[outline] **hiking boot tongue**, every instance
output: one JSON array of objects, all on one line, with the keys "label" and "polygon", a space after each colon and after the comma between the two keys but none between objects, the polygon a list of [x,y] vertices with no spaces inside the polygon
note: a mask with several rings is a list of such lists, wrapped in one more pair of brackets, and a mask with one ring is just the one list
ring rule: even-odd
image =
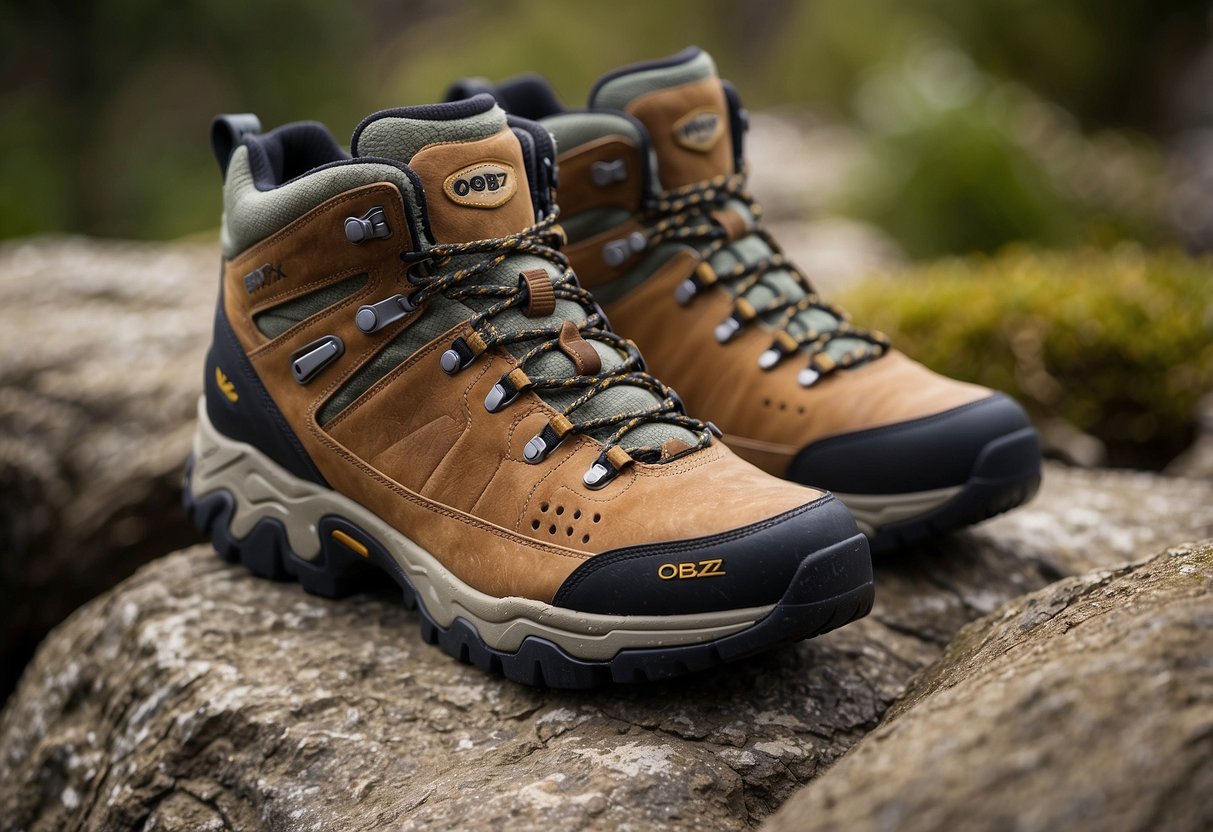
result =
[{"label": "hiking boot tongue", "polygon": [[408,164],[416,173],[424,189],[430,225],[436,243],[467,242],[511,235],[535,224],[535,215],[521,144],[507,123],[505,114],[487,94],[463,101],[386,110],[371,115],[356,128],[351,145],[353,156],[386,158]]},{"label": "hiking boot tongue", "polygon": [[601,78],[590,94],[589,107],[622,110],[637,118],[647,129],[657,158],[660,183],[666,189],[678,188],[735,172],[727,99],[713,61],[707,53],[693,47],[670,58],[620,69]]}]

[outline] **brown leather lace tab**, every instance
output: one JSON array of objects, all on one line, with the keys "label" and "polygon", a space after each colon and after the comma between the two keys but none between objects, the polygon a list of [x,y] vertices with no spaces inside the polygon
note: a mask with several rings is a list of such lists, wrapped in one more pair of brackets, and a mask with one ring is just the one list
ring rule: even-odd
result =
[{"label": "brown leather lace tab", "polygon": [[524,312],[526,316],[532,318],[549,316],[554,312],[556,299],[552,281],[546,270],[539,268],[535,268],[520,272],[521,281],[526,285],[528,292],[528,299]]},{"label": "brown leather lace tab", "polygon": [[696,447],[681,439],[675,437],[671,437],[664,442],[661,447],[661,460],[668,460],[678,456]]},{"label": "brown leather lace tab", "polygon": [[559,338],[559,346],[562,352],[572,360],[579,375],[595,375],[601,372],[602,367],[600,356],[591,344],[583,339],[575,324],[566,320],[561,327]]},{"label": "brown leather lace tab", "polygon": [[735,210],[726,208],[712,211],[710,215],[713,222],[725,231],[729,242],[735,242],[748,232],[746,220]]}]

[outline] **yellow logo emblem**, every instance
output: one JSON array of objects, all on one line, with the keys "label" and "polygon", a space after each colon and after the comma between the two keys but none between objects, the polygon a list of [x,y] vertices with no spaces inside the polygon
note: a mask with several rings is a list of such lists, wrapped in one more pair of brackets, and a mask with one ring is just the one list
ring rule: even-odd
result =
[{"label": "yellow logo emblem", "polygon": [[444,183],[444,190],[448,198],[461,205],[480,208],[495,208],[509,201],[517,190],[517,178],[514,168],[505,162],[488,161],[468,166],[457,171],[447,178]]},{"label": "yellow logo emblem", "polygon": [[722,559],[710,559],[696,562],[666,563],[660,565],[657,570],[659,578],[663,580],[700,578],[725,575]]},{"label": "yellow logo emblem", "polygon": [[237,401],[239,397],[234,385],[220,368],[216,366],[215,371],[215,380],[217,385],[226,398],[233,403]]}]

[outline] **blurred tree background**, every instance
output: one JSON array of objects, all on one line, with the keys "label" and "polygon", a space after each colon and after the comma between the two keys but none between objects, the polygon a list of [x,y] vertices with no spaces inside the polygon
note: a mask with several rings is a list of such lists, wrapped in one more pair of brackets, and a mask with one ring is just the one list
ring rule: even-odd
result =
[{"label": "blurred tree background", "polygon": [[[53,231],[151,240],[214,234],[220,211],[219,176],[208,148],[209,121],[218,112],[256,111],[266,126],[303,118],[322,120],[342,139],[364,115],[377,109],[438,100],[451,80],[472,74],[497,80],[532,70],[548,75],[568,105],[579,106],[601,72],[697,44],[709,50],[768,132],[764,154],[781,159],[779,170],[755,171],[756,189],[774,222],[834,221],[893,254],[874,263],[849,250],[861,270],[924,260],[883,287],[843,287],[838,296],[934,368],[1009,391],[1028,404],[1040,424],[1063,423],[1104,448],[1090,460],[1159,468],[1192,441],[1199,427],[1194,407],[1213,387],[1213,319],[1207,252],[1213,244],[1213,2],[1200,0],[620,0],[602,4],[545,0],[289,0],[42,2],[0,0],[6,4],[0,36],[0,239]],[[1082,325],[1075,309],[1100,318]]]},{"label": "blurred tree background", "polygon": [[620,64],[671,53],[692,42],[709,49],[754,110],[806,110],[826,122],[852,125],[865,160],[829,209],[877,224],[914,257],[995,249],[1013,239],[1055,246],[1110,243],[1128,236],[1156,244],[1174,239],[1199,249],[1213,239],[1204,193],[1184,195],[1198,184],[1211,144],[1201,132],[1213,119],[1210,3],[1197,0],[766,0],[762,2],[616,0],[605,5],[534,0],[442,1],[208,0],[41,3],[6,0],[0,39],[0,238],[54,230],[137,238],[168,238],[214,228],[219,208],[217,177],[205,140],[214,112],[254,110],[269,125],[300,118],[319,118],[344,137],[363,115],[378,108],[433,101],[453,78],[471,74],[500,78],[531,69],[548,75],[568,102],[578,105],[596,76]]}]

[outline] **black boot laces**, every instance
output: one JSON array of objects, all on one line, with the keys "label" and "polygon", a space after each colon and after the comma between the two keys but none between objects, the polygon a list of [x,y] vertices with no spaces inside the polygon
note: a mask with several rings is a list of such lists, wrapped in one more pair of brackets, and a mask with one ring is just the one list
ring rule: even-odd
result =
[{"label": "black boot laces", "polygon": [[[583,477],[590,488],[601,488],[631,462],[661,462],[663,447],[653,445],[623,449],[620,444],[626,434],[644,424],[664,423],[698,434],[698,442],[686,450],[706,447],[719,432],[713,424],[687,416],[677,393],[647,371],[635,343],[614,333],[592,294],[580,286],[567,258],[558,249],[565,239],[554,212],[535,225],[514,235],[465,243],[439,244],[418,252],[402,252],[401,259],[410,263],[407,278],[416,288],[405,300],[410,307],[419,307],[440,294],[451,300],[474,300],[490,302],[466,322],[472,333],[456,340],[441,358],[443,369],[454,375],[493,347],[538,342],[517,360],[516,367],[497,382],[484,402],[490,413],[503,409],[523,391],[581,391],[527,444],[523,457],[536,465],[570,435],[610,432],[602,441],[603,451]],[[582,338],[602,342],[617,350],[624,358],[616,367],[593,374],[565,376],[530,374],[525,369],[533,360],[560,348],[561,321],[553,325],[504,329],[493,325],[493,318],[510,309],[524,309],[530,293],[523,279],[515,286],[475,283],[517,253],[533,255],[554,264],[561,273],[551,281],[556,299],[572,301],[588,312],[585,319],[573,322]],[[577,411],[602,392],[623,385],[644,388],[658,399],[654,406],[590,418],[576,418]]]},{"label": "black boot laces", "polygon": [[[649,205],[645,248],[650,250],[663,242],[686,242],[699,250],[700,261],[694,273],[677,289],[677,299],[682,306],[690,303],[696,295],[716,285],[727,286],[733,297],[733,312],[715,328],[716,339],[724,344],[753,322],[763,319],[775,330],[774,342],[759,358],[759,366],[768,371],[787,358],[803,351],[809,362],[799,375],[801,385],[808,387],[830,373],[881,357],[890,349],[890,341],[883,333],[854,326],[845,310],[820,298],[807,276],[784,256],[780,246],[760,224],[762,209],[746,188],[746,172],[719,177],[662,193]],[[774,254],[747,265],[738,254],[736,266],[720,274],[709,265],[712,257],[732,243],[726,228],[712,219],[712,212],[726,208],[730,201],[742,203],[754,219],[752,225],[742,236],[758,236]],[[797,316],[811,309],[821,310],[836,320],[837,327],[823,331],[805,326]],[[805,294],[792,299],[767,277],[778,270],[790,274]],[[773,293],[772,301],[758,309],[745,296],[761,283]],[[826,353],[831,343],[840,339],[855,339],[865,342],[835,358]]]}]

